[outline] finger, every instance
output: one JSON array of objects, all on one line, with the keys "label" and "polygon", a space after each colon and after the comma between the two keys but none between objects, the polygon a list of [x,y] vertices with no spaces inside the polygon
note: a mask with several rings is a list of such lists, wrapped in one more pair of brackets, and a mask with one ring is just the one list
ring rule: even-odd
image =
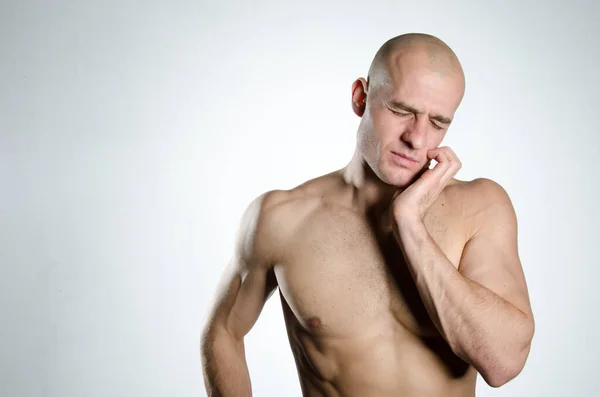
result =
[{"label": "finger", "polygon": [[437,163],[434,167],[428,170],[423,174],[422,179],[425,179],[436,185],[444,184],[446,176],[450,167],[450,163],[442,161]]},{"label": "finger", "polygon": [[462,164],[458,158],[455,152],[449,147],[445,147],[445,152],[447,156],[447,161],[449,165],[448,170],[447,168],[446,173],[443,178],[443,183],[446,183],[456,175],[458,171],[462,166]]},{"label": "finger", "polygon": [[432,157],[437,163],[434,168],[439,172],[442,170],[446,170],[451,164],[451,158],[449,154],[445,148],[441,147],[442,148],[437,148],[429,152],[428,151],[428,156],[432,156]]},{"label": "finger", "polygon": [[460,169],[460,166],[462,166],[462,164],[460,160],[454,151],[449,147],[447,147],[447,151],[449,156],[451,157],[452,161],[458,164]]},{"label": "finger", "polygon": [[452,165],[452,169],[455,175],[462,166],[462,164],[460,160],[456,154],[451,148],[447,147],[447,152],[451,159]]},{"label": "finger", "polygon": [[441,148],[434,148],[436,149],[429,150],[427,153],[427,157],[430,159],[435,159],[439,154],[441,150]]},{"label": "finger", "polygon": [[437,175],[436,175],[441,184],[444,185],[454,176],[460,167],[460,163],[454,152],[448,147],[439,147],[428,152],[428,156],[434,158],[438,162],[433,170],[435,170]]},{"label": "finger", "polygon": [[448,152],[447,147],[438,147],[438,148],[428,151],[428,157],[432,159],[435,159],[438,163],[445,162],[449,161],[450,158],[450,154]]},{"label": "finger", "polygon": [[453,150],[448,147],[441,147],[433,150],[428,153],[429,156],[434,156],[435,160],[439,162],[448,163],[454,171],[458,171],[462,166],[462,164],[458,158]]}]

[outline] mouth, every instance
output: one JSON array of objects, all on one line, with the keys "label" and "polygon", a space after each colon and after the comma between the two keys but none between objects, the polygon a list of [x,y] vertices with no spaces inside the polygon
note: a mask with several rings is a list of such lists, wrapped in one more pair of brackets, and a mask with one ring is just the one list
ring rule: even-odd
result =
[{"label": "mouth", "polygon": [[393,158],[404,163],[407,163],[418,164],[418,161],[415,159],[409,156],[399,153],[392,151]]}]

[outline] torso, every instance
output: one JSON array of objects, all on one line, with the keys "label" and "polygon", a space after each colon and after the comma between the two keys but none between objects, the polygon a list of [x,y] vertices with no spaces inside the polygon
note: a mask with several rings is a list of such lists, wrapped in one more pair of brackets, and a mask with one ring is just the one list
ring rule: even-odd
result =
[{"label": "torso", "polygon": [[[303,394],[310,397],[323,396],[475,396],[475,370],[453,354],[431,321],[393,234],[380,230],[379,223],[353,206],[351,187],[344,189],[335,173],[288,192],[283,204],[276,209],[286,220],[287,238],[280,262],[274,267],[290,342],[299,372]],[[464,182],[453,181],[444,191],[425,217],[424,222],[433,239],[457,268],[469,232],[463,209]]]}]

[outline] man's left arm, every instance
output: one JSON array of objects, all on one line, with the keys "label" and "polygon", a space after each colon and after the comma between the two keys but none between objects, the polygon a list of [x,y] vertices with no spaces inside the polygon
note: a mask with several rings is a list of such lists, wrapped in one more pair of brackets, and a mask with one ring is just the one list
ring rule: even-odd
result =
[{"label": "man's left arm", "polygon": [[502,187],[489,180],[483,179],[474,182],[487,205],[477,216],[479,227],[465,245],[458,270],[450,261],[431,237],[420,217],[406,217],[396,218],[397,238],[424,303],[432,320],[455,354],[475,367],[490,386],[499,387],[517,376],[523,368],[528,355],[534,332],[534,322],[525,279],[517,250],[517,221],[511,201]]}]

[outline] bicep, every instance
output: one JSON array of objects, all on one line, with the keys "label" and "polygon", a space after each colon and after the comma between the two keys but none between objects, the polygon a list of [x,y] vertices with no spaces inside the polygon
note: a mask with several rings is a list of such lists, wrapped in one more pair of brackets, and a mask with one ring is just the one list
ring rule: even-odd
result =
[{"label": "bicep", "polygon": [[262,195],[253,201],[244,212],[237,232],[232,259],[222,275],[220,280],[208,325],[209,327],[220,326],[237,339],[243,338],[250,330],[257,320],[267,300],[276,288],[276,281],[272,265],[275,260],[272,254],[273,248],[269,221],[264,212],[263,201],[266,195]]},{"label": "bicep", "polygon": [[229,264],[222,276],[213,306],[211,320],[213,324],[223,327],[229,334],[238,339],[243,338],[255,324],[266,302],[277,286],[273,269],[261,266],[248,266],[239,258],[234,258]]},{"label": "bicep", "polygon": [[515,213],[510,201],[502,190],[499,200],[495,202],[484,210],[480,228],[466,244],[460,261],[459,272],[466,278],[487,288],[528,315],[531,314],[530,304],[525,277],[518,253],[517,232],[517,223]]}]

